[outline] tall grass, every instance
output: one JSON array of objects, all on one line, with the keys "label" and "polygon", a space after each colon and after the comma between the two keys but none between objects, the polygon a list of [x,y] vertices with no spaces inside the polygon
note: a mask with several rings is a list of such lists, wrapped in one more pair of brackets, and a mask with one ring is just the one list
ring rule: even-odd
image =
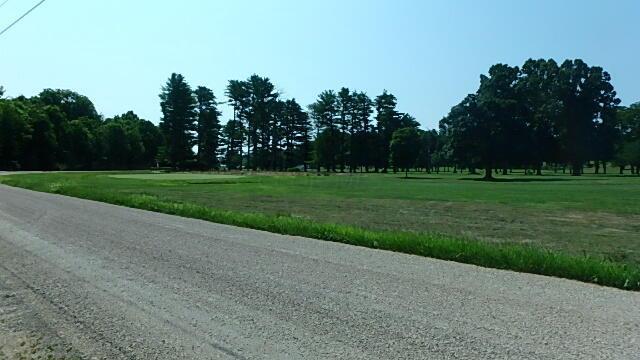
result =
[{"label": "tall grass", "polygon": [[[33,186],[37,190],[41,190],[152,211],[283,234],[299,236],[423,256],[492,268],[559,277],[623,289],[636,291],[640,290],[640,267],[587,256],[579,257],[528,246],[498,244],[488,243],[438,234],[379,231],[374,231],[352,226],[320,223],[289,216],[276,216],[219,210],[191,203],[170,201],[152,195],[140,194],[128,194],[101,192],[58,184],[45,189]],[[31,187],[26,182],[18,186]]]}]

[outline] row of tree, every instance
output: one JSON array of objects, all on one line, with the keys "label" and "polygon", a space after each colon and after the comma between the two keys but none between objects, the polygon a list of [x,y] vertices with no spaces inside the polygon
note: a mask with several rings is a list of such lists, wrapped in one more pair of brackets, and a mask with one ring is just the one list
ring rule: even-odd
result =
[{"label": "row of tree", "polygon": [[623,166],[632,164],[632,170],[640,164],[637,149],[639,119],[637,114],[638,104],[628,108],[621,108],[609,74],[600,67],[592,67],[580,60],[568,60],[559,65],[553,60],[528,60],[521,68],[500,64],[492,66],[486,76],[482,74],[479,88],[476,93],[468,95],[461,103],[453,107],[449,115],[440,122],[440,133],[445,139],[445,144],[455,162],[474,171],[477,166],[485,169],[485,178],[491,178],[494,169],[499,168],[506,172],[508,168],[520,167],[535,169],[539,175],[544,164],[569,164],[573,175],[581,175],[584,164],[593,161],[597,172],[609,162],[615,162]]},{"label": "row of tree", "polygon": [[[247,168],[255,170],[286,170],[298,166],[306,170],[309,165],[333,171],[355,171],[360,168],[386,171],[390,165],[390,144],[394,131],[407,127],[418,128],[419,124],[412,116],[396,111],[396,97],[386,91],[373,100],[364,93],[343,88],[337,93],[331,90],[322,92],[307,113],[295,99],[282,99],[269,79],[255,75],[245,80],[230,80],[226,90],[226,95],[233,110],[233,116],[224,126],[220,125],[216,99],[211,90],[199,86],[194,92],[181,74],[172,74],[160,94],[163,117],[159,126],[165,136],[167,160],[171,166],[184,167],[197,158],[197,165],[206,168],[214,168],[222,163],[230,168]],[[197,156],[192,152],[197,144]],[[375,108],[375,125],[373,118]]]},{"label": "row of tree", "polygon": [[[564,168],[568,164],[573,175],[581,175],[584,164],[593,163],[598,172],[612,162],[624,169],[630,165],[632,172],[640,173],[640,104],[620,108],[609,74],[599,67],[591,67],[580,60],[566,61],[559,66],[554,60],[528,60],[521,68],[500,64],[490,67],[488,75],[481,76],[479,89],[453,108],[440,123],[439,130],[422,130],[413,116],[397,111],[397,97],[386,91],[372,99],[365,93],[345,88],[323,91],[306,111],[295,99],[283,99],[268,78],[254,75],[245,80],[230,80],[226,88],[226,102],[220,103],[211,89],[201,86],[192,89],[182,75],[172,74],[163,87],[160,96],[162,118],[157,126],[131,112],[103,120],[87,97],[68,90],[45,90],[33,98],[1,99],[4,91],[0,87],[0,169],[131,169],[158,166],[193,169],[307,170],[311,167],[328,171],[378,171],[420,169],[429,172],[444,168],[482,170],[489,179],[497,168],[505,172],[514,168],[530,169],[540,174],[544,165]],[[227,103],[233,110],[231,118],[222,126],[219,105]]]},{"label": "row of tree", "polygon": [[[19,170],[44,170],[65,169],[70,170],[93,169],[127,169],[144,168],[154,164],[164,143],[163,137],[159,130],[152,122],[141,119],[132,112],[106,119],[99,116],[92,102],[86,97],[71,91],[46,89],[37,96],[28,98],[22,96],[12,99],[0,99],[0,169]],[[4,92],[0,87],[0,98]]]}]

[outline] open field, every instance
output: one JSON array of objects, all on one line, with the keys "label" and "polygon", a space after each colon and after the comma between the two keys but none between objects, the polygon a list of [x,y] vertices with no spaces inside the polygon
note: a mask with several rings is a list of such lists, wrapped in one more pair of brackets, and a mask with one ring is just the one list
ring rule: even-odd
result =
[{"label": "open field", "polygon": [[[590,175],[578,178],[548,174],[543,177],[514,175],[497,182],[474,181],[474,177],[458,174],[415,174],[411,179],[402,179],[401,175],[368,174],[321,176],[271,176],[217,177],[210,174],[123,174],[119,175],[100,173],[52,173],[8,176],[1,179],[5,183],[32,189],[131,205],[131,201],[157,201],[165,204],[178,203],[200,209],[224,210],[240,214],[250,213],[313,223],[349,225],[369,230],[396,233],[437,233],[459,239],[469,239],[492,243],[527,245],[573,255],[602,258],[635,266],[640,265],[640,181],[637,177]],[[158,206],[159,211],[190,215]],[[154,209],[152,204],[133,204],[138,207]],[[197,216],[214,220],[219,218]],[[237,222],[218,220],[241,225]]]},{"label": "open field", "polygon": [[118,179],[152,180],[156,181],[161,180],[199,180],[222,181],[232,179],[238,179],[244,177],[240,175],[223,175],[217,174],[195,173],[151,173],[137,174],[134,173],[130,174],[112,174],[107,176]]}]

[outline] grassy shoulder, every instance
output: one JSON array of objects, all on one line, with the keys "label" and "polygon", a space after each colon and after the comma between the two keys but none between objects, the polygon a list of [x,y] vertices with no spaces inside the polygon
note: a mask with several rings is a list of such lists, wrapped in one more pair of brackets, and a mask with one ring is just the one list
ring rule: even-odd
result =
[{"label": "grassy shoulder", "polygon": [[[142,209],[283,234],[301,236],[355,245],[466,263],[487,267],[566,278],[629,290],[640,290],[640,266],[622,263],[591,256],[575,256],[534,246],[487,242],[437,233],[375,230],[346,224],[325,223],[289,215],[242,212],[220,209],[189,201],[178,200],[145,192],[143,188],[127,191],[123,189],[98,187],[91,180],[106,175],[86,174],[45,174],[11,176],[0,179],[4,183],[40,191],[56,193]],[[154,186],[167,186],[175,191],[188,186],[183,183],[169,183],[164,185],[155,184]],[[246,178],[238,181],[249,183],[260,183],[260,179]],[[216,185],[235,185],[227,180]],[[190,185],[198,186],[210,184],[198,182]]]}]

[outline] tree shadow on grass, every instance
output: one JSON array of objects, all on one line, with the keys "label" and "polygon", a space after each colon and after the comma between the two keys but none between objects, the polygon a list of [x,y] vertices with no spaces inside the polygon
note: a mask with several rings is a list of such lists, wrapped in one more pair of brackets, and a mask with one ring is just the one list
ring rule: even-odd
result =
[{"label": "tree shadow on grass", "polygon": [[258,183],[255,181],[214,181],[216,180],[210,181],[204,180],[202,181],[184,181],[185,184],[192,185],[228,185],[241,184]]},{"label": "tree shadow on grass", "polygon": [[486,179],[481,177],[479,178],[461,178],[458,180],[467,181],[489,182],[504,183],[518,183],[541,182],[559,182],[575,180],[580,178],[573,178],[569,179],[565,178],[548,178],[544,177],[518,178],[498,178]]},{"label": "tree shadow on grass", "polygon": [[421,177],[411,176],[407,177],[401,176],[403,177],[398,177],[398,179],[407,180],[441,180],[444,178],[436,177]]}]

